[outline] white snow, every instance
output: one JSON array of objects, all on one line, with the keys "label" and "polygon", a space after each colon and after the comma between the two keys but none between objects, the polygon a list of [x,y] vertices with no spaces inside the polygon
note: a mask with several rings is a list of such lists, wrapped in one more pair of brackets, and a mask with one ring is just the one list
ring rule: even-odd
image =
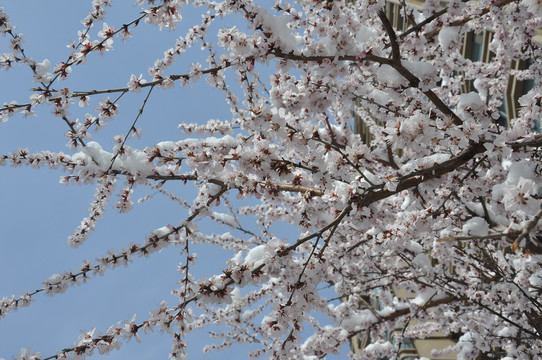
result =
[{"label": "white snow", "polygon": [[474,80],[473,84],[475,88],[478,92],[480,96],[481,100],[485,102],[486,98],[487,100],[488,91],[486,87],[484,85],[486,82],[478,78]]},{"label": "white snow", "polygon": [[374,343],[370,344],[365,347],[364,351],[370,353],[376,353],[378,354],[385,353],[390,351],[394,351],[394,347],[393,344],[388,341],[389,342],[378,343]]},{"label": "white snow", "polygon": [[532,89],[528,92],[528,93],[522,96],[518,99],[519,104],[522,106],[528,106],[533,100],[538,93],[539,95],[540,90],[541,89],[536,87]]},{"label": "white snow", "polygon": [[503,337],[511,337],[509,338],[516,336],[517,332],[517,330],[513,328],[507,326],[497,332],[497,335]]},{"label": "white snow", "polygon": [[49,72],[50,68],[51,65],[49,60],[47,59],[46,58],[43,62],[39,63],[36,64],[35,69],[37,75],[39,76],[43,76],[47,74]]},{"label": "white snow", "polygon": [[355,35],[355,39],[357,44],[367,43],[371,43],[375,39],[377,38],[377,34],[370,28],[366,26],[362,25],[361,25]]},{"label": "white snow", "polygon": [[[121,156],[117,156],[114,163],[113,162],[112,170],[116,170],[134,174],[146,175],[151,174],[153,170],[166,173],[166,167],[156,167],[148,161],[148,157],[144,151],[132,149],[133,148],[125,147],[125,153]],[[113,154],[104,150],[99,143],[92,141],[87,143],[85,147],[81,149],[80,153],[76,153],[74,157],[80,156],[81,153],[86,155],[91,157],[93,162],[103,171],[107,170],[111,166],[111,162],[113,158]]]},{"label": "white snow", "polygon": [[87,143],[87,145],[82,150],[83,153],[91,157],[94,162],[97,163],[100,168],[106,168],[111,164],[112,154],[103,150],[103,149],[99,143],[92,141]]},{"label": "white snow", "polygon": [[458,342],[457,344],[461,349],[459,353],[457,355],[457,359],[460,360],[465,360],[473,358],[471,356],[474,350],[473,337],[471,333],[466,333],[460,337]]},{"label": "white snow", "polygon": [[224,222],[224,223],[233,227],[237,227],[238,225],[235,219],[235,217],[229,214],[221,213],[217,212],[213,212],[213,217],[214,217],[220,221]]},{"label": "white snow", "polygon": [[523,4],[526,6],[527,6],[528,11],[529,11],[535,15],[538,16],[542,15],[542,7],[539,0],[523,0]]},{"label": "white snow", "polygon": [[406,246],[407,249],[415,253],[420,253],[423,251],[423,247],[418,243],[413,241],[410,241]]},{"label": "white snow", "polygon": [[537,272],[529,277],[529,281],[532,286],[538,287],[542,287],[542,270],[538,270]]},{"label": "white snow", "polygon": [[253,263],[255,267],[257,267],[263,263],[265,254],[265,245],[260,245],[251,249],[248,253],[245,258],[245,263]]},{"label": "white snow", "polygon": [[357,331],[361,330],[365,328],[369,325],[375,323],[377,320],[371,311],[367,309],[359,311],[353,312],[349,314],[343,319],[341,323],[341,327],[350,332]]},{"label": "white snow", "polygon": [[460,28],[458,27],[443,27],[439,33],[438,38],[440,44],[442,48],[447,49],[459,43],[459,32]]},{"label": "white snow", "polygon": [[240,289],[237,287],[235,287],[230,293],[232,303],[236,304],[241,302],[242,298],[240,293]]},{"label": "white snow", "polygon": [[430,258],[426,254],[422,253],[420,253],[412,260],[412,264],[420,271],[425,275],[432,276],[433,276],[434,273]]},{"label": "white snow", "polygon": [[485,105],[482,99],[478,93],[473,91],[466,94],[460,95],[458,104],[457,105],[457,114],[461,117],[466,119],[470,119],[477,122],[482,121],[485,117],[478,117],[474,115],[477,113],[481,113],[485,109]]},{"label": "white snow", "polygon": [[250,319],[254,315],[255,311],[251,310],[245,310],[241,316],[241,321],[246,321]]},{"label": "white snow", "polygon": [[377,70],[376,74],[379,81],[384,84],[391,87],[397,87],[404,86],[408,85],[408,81],[398,72],[394,68],[386,64],[382,64]]},{"label": "white snow", "polygon": [[428,288],[423,292],[419,293],[416,297],[417,298],[412,299],[411,302],[419,306],[422,306],[426,304],[430,299],[434,299],[434,295],[436,294],[436,290],[432,288]]},{"label": "white snow", "polygon": [[507,177],[507,182],[516,186],[519,182],[520,178],[528,179],[531,180],[535,180],[535,174],[534,169],[531,162],[526,160],[522,160],[524,161],[512,163],[509,169],[509,173]]},{"label": "white snow", "polygon": [[510,197],[513,190],[517,191],[516,187],[521,187],[523,193],[538,194],[541,192],[542,186],[536,182],[536,177],[534,169],[535,165],[533,162],[526,160],[512,163],[508,162],[507,163],[503,162],[503,168],[509,167],[509,172],[506,179],[503,183],[495,185],[492,190],[492,198],[498,200]]},{"label": "white snow", "polygon": [[416,159],[416,163],[419,168],[424,169],[422,168],[427,168],[444,162],[450,159],[450,154],[438,153],[431,155],[422,158]]},{"label": "white snow", "polygon": [[270,13],[265,9],[262,8],[260,13],[263,17],[263,23],[262,28],[267,32],[274,34],[276,38],[280,39],[282,46],[282,50],[286,52],[294,51],[297,47],[297,39],[289,28],[288,26],[289,20],[286,16],[275,16]]},{"label": "white snow", "polygon": [[461,94],[459,100],[458,107],[475,107],[482,106],[482,101],[479,95],[475,92],[470,92],[465,94]]},{"label": "white snow", "polygon": [[160,238],[164,237],[172,233],[172,231],[168,226],[164,226],[164,227],[159,228],[152,231],[152,233]]},{"label": "white snow", "polygon": [[478,217],[474,217],[467,221],[463,226],[462,230],[465,235],[471,235],[476,236],[487,235],[489,231],[489,225],[484,218]]},{"label": "white snow", "polygon": [[242,251],[238,251],[235,255],[231,260],[234,264],[242,264],[243,262],[243,253]]},{"label": "white snow", "polygon": [[437,76],[437,70],[433,66],[433,65],[427,62],[423,61],[401,61],[402,65],[408,70],[418,77],[420,78],[433,77]]},{"label": "white snow", "polygon": [[493,205],[489,203],[485,204],[485,210],[481,203],[477,202],[467,202],[466,205],[470,210],[474,212],[478,215],[482,217],[485,215],[485,211],[486,209],[490,219],[494,222],[500,225],[504,226],[508,226],[510,221],[504,216],[494,210]]},{"label": "white snow", "polygon": [[375,89],[369,94],[368,98],[376,103],[380,105],[386,105],[392,100],[389,94],[380,90],[376,89]]},{"label": "white snow", "polygon": [[378,314],[383,317],[387,316],[395,312],[396,310],[395,308],[388,306],[385,307],[378,311]]}]

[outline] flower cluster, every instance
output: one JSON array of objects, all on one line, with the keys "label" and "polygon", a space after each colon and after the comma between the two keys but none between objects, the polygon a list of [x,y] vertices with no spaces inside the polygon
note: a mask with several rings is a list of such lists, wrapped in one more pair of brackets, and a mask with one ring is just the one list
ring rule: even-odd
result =
[{"label": "flower cluster", "polygon": [[95,199],[92,203],[89,217],[82,220],[81,224],[78,228],[68,239],[68,243],[73,247],[78,247],[84,242],[93,231],[98,220],[102,218],[106,206],[112,193],[115,188],[116,179],[113,177],[106,177],[99,178],[95,194],[94,195]]}]

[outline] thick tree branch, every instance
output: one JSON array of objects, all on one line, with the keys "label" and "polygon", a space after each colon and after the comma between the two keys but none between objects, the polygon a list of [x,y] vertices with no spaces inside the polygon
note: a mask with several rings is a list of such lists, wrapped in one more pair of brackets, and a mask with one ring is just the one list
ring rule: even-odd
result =
[{"label": "thick tree branch", "polygon": [[367,206],[374,202],[381,200],[399,192],[418,185],[429,180],[437,178],[457,169],[480,153],[482,153],[486,150],[482,143],[471,143],[468,148],[464,150],[459,154],[444,162],[419,171],[415,171],[398,179],[397,188],[394,190],[383,189],[383,185],[378,185],[381,189],[377,191],[367,193],[366,195],[362,196],[355,202],[358,206],[363,207]]},{"label": "thick tree branch", "polygon": [[385,13],[382,9],[377,13],[380,19],[389,38],[392,50],[392,60],[397,63],[400,63],[401,58],[399,45],[397,39],[394,29]]}]

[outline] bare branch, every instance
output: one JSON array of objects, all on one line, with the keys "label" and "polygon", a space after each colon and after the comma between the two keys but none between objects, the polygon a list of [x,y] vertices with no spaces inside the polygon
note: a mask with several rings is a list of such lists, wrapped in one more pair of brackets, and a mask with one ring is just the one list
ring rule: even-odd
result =
[{"label": "bare branch", "polygon": [[401,58],[400,53],[399,44],[398,44],[396,35],[392,25],[391,24],[384,11],[384,10],[380,9],[378,13],[380,19],[389,38],[392,49],[392,62],[400,63]]}]

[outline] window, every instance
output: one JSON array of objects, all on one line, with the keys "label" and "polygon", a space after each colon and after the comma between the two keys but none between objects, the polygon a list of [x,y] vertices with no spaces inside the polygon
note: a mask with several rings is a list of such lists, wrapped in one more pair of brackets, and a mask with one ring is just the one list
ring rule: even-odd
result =
[{"label": "window", "polygon": [[472,34],[472,40],[470,45],[470,49],[468,57],[472,60],[475,61],[480,61],[482,60],[483,38],[483,34]]},{"label": "window", "polygon": [[[478,33],[470,32],[465,35],[465,39],[463,45],[463,50],[462,52],[464,57],[471,60],[475,62],[481,61],[486,62],[490,60],[489,44],[491,40],[492,35],[490,32]],[[469,79],[464,81],[462,88],[462,92],[467,93],[472,91],[476,91],[473,85],[473,80]]]}]

